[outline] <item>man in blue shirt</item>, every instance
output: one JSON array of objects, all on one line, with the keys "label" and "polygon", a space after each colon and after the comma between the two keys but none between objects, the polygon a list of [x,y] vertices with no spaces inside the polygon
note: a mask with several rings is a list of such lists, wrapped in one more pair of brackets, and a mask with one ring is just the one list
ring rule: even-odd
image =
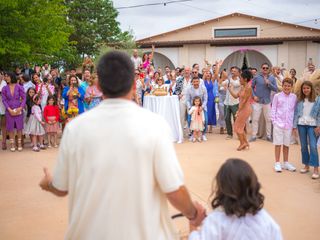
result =
[{"label": "man in blue shirt", "polygon": [[252,83],[252,91],[254,102],[252,105],[253,112],[252,113],[252,136],[249,141],[252,142],[256,140],[256,136],[258,131],[258,124],[261,113],[262,110],[263,112],[266,123],[266,127],[267,141],[271,141],[271,121],[270,117],[271,111],[271,91],[277,92],[277,87],[276,80],[273,76],[269,74],[270,72],[270,67],[268,63],[263,63],[261,66],[261,73],[257,75],[253,78]]}]

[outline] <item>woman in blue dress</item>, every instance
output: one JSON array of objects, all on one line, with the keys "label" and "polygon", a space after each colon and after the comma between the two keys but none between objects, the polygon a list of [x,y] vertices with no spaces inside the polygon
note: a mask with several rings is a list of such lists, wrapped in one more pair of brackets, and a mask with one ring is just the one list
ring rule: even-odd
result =
[{"label": "woman in blue dress", "polygon": [[207,106],[208,122],[208,132],[211,133],[212,133],[212,126],[216,126],[216,116],[215,101],[217,86],[217,81],[213,79],[212,80],[212,75],[209,70],[204,73],[203,79],[204,77],[204,83],[207,90],[208,96]]}]

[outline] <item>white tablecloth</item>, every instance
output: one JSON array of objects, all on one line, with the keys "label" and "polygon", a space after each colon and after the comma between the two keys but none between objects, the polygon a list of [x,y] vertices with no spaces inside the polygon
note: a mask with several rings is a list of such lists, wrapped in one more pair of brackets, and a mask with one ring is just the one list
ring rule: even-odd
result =
[{"label": "white tablecloth", "polygon": [[172,130],[172,134],[175,142],[181,143],[183,139],[183,134],[181,125],[180,120],[180,116],[179,101],[178,96],[174,95],[172,96],[145,96],[144,98],[143,107],[150,110],[151,111],[159,114],[164,117],[167,121]]}]

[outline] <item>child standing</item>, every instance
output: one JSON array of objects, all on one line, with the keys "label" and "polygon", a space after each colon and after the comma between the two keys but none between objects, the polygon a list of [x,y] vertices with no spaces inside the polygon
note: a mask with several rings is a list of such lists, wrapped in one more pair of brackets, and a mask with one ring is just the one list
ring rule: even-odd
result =
[{"label": "child standing", "polygon": [[302,163],[306,166],[300,170],[300,173],[305,173],[309,172],[310,165],[315,168],[312,175],[312,179],[319,179],[319,160],[317,146],[317,142],[320,132],[320,97],[316,97],[315,90],[311,81],[306,81],[301,85],[298,102],[295,110],[293,126],[295,133],[298,129],[301,146]]},{"label": "child standing", "polygon": [[[275,146],[275,163],[274,168],[276,172],[282,172],[282,168],[291,171],[295,171],[296,169],[293,165],[288,162],[289,148],[293,123],[295,105],[297,100],[296,95],[291,92],[293,85],[293,81],[289,78],[285,78],[282,83],[282,92],[275,94],[272,104],[271,118],[273,125],[273,143]],[[281,145],[283,145],[283,157],[284,163],[281,167],[280,161]]]},{"label": "child standing", "polygon": [[257,177],[252,168],[247,162],[239,159],[228,159],[219,170],[216,176],[216,189],[212,191],[213,198],[211,205],[214,211],[207,216],[200,230],[196,232],[196,226],[190,225],[191,234],[189,236],[189,240],[212,240],[216,239],[233,240],[238,239],[281,240],[282,236],[280,228],[277,224],[263,207],[264,203],[264,197],[260,192],[261,185],[258,181]]},{"label": "child standing", "polygon": [[196,96],[193,100],[193,105],[190,109],[188,113],[190,116],[191,114],[191,119],[190,130],[193,131],[193,137],[192,141],[195,142],[197,139],[200,143],[202,138],[201,133],[204,129],[204,125],[205,119],[204,112],[202,106],[202,102],[200,97]]},{"label": "child standing", "polygon": [[[43,136],[45,133],[45,131],[43,127],[45,123],[42,119],[42,112],[40,107],[41,101],[41,100],[37,94],[33,98],[33,105],[31,110],[31,114],[26,126],[25,131],[26,134],[32,135],[33,152],[34,151],[39,153],[40,149],[45,149],[45,147],[43,144]],[[39,144],[40,148],[39,150],[38,144]]]},{"label": "child standing", "polygon": [[59,130],[60,111],[58,107],[54,97],[53,96],[49,96],[47,100],[47,104],[44,109],[44,117],[46,124],[46,132],[48,136],[48,147],[51,148],[52,146],[52,142],[53,140],[53,145],[55,148],[58,147],[57,138],[57,134]]}]

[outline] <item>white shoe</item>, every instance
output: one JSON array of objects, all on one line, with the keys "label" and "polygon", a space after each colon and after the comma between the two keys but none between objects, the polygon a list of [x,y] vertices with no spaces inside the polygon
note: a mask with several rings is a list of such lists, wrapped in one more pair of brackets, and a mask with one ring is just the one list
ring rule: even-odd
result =
[{"label": "white shoe", "polygon": [[276,162],[274,166],[274,170],[277,172],[282,172],[282,168],[280,162]]},{"label": "white shoe", "polygon": [[203,135],[202,138],[203,141],[207,141],[207,139],[205,135]]},{"label": "white shoe", "polygon": [[296,171],[296,169],[292,164],[287,161],[285,163],[284,161],[283,168],[283,169],[288,170],[292,172]]}]

